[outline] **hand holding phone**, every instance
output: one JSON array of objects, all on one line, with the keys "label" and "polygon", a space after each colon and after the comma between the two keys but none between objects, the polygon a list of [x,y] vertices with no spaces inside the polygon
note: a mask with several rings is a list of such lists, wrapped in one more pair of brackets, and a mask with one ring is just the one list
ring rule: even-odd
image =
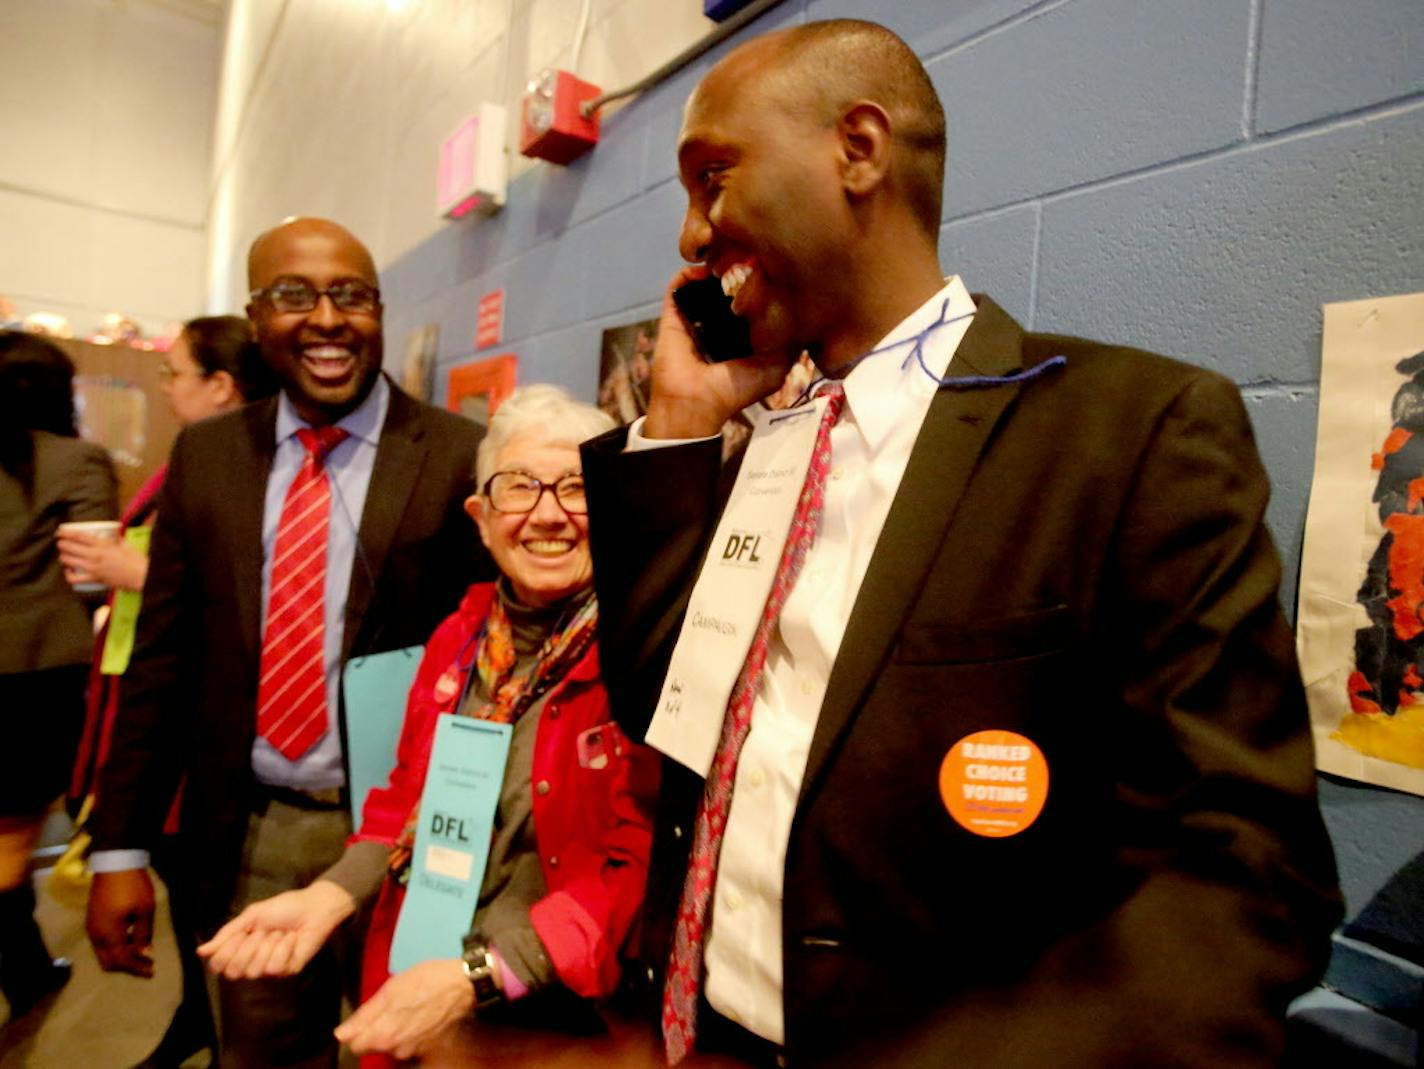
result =
[{"label": "hand holding phone", "polygon": [[[750,404],[776,390],[786,375],[786,361],[779,355],[752,354],[748,327],[740,317],[730,314],[730,306],[716,278],[707,279],[708,269],[702,264],[684,267],[673,276],[664,292],[652,374],[652,386],[642,433],[647,437],[685,439],[709,437],[720,433],[726,421]],[[742,344],[719,341],[718,320],[722,325],[719,338],[726,339],[729,318],[735,326],[735,333],[748,332]],[[703,325],[698,335],[694,333],[693,322]],[[720,357],[720,363],[712,361],[710,350]],[[707,314],[708,307],[718,310]]]},{"label": "hand holding phone", "polygon": [[732,311],[732,299],[723,293],[720,278],[709,275],[680,286],[673,292],[673,299],[680,314],[686,323],[697,347],[706,360],[713,363],[744,358],[753,354],[747,321]]}]

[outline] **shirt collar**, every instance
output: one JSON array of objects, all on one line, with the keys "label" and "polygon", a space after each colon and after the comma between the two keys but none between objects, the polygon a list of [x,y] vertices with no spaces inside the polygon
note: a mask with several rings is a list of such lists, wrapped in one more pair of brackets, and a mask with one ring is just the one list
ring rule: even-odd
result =
[{"label": "shirt collar", "polygon": [[966,318],[926,334],[922,350],[924,369],[913,355],[913,338],[939,320],[943,308],[945,321],[974,314],[975,305],[959,276],[950,276],[941,288],[872,347],[873,355],[857,364],[844,380],[847,406],[872,453],[876,451],[897,424],[911,415],[919,404],[938,390],[939,384],[932,377],[944,377],[959,341],[971,320]]},{"label": "shirt collar", "polygon": [[[383,373],[378,373],[374,386],[359,406],[335,424],[353,436],[376,446],[387,414],[390,391]],[[284,389],[279,395],[279,403],[275,431],[275,440],[279,444],[294,436],[299,429],[310,426],[297,412]]]}]

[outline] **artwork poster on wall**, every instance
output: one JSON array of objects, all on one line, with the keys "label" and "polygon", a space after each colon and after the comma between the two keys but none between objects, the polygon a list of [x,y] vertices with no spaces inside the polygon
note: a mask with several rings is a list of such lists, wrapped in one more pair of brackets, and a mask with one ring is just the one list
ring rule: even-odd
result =
[{"label": "artwork poster on wall", "polygon": [[[597,405],[622,425],[629,424],[646,413],[659,325],[659,319],[653,318],[606,329],[602,334]],[[804,353],[791,367],[783,385],[762,403],[768,408],[783,409],[794,403],[816,375],[816,368]],[[723,456],[736,452],[751,434],[751,423],[743,414],[727,422],[723,429]]]},{"label": "artwork poster on wall", "polygon": [[1310,708],[1319,769],[1373,784],[1424,795],[1424,293],[1330,304],[1324,307],[1321,383],[1315,466],[1301,568],[1297,645]]}]

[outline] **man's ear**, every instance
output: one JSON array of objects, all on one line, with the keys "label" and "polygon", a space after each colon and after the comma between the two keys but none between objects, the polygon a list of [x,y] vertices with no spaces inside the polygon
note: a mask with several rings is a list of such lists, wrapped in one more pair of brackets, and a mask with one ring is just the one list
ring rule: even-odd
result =
[{"label": "man's ear", "polygon": [[847,192],[854,196],[866,196],[884,181],[890,165],[891,139],[890,119],[887,112],[879,105],[869,101],[860,101],[848,108],[842,116],[837,126],[842,156],[843,183]]}]

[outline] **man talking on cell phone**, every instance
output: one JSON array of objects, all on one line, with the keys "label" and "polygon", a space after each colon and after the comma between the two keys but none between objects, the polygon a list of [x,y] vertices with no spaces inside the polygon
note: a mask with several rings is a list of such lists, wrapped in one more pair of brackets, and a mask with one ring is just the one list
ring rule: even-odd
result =
[{"label": "man talking on cell phone", "polygon": [[[283,385],[277,398],[187,427],[179,437],[160,499],[136,642],[97,795],[88,930],[102,967],[150,977],[154,892],[145,865],[181,779],[180,832],[189,861],[187,890],[201,935],[208,935],[247,903],[305,884],[340,857],[351,828],[339,669],[352,656],[421,644],[474,578],[492,570],[461,509],[474,487],[474,456],[482,433],[475,425],[407,397],[382,372],[382,308],[373,258],[352,234],[329,220],[288,220],[257,238],[249,252],[250,314],[264,356]],[[353,991],[359,968],[359,930],[354,927],[291,979],[220,981],[221,1066],[332,1066],[343,990]]]},{"label": "man talking on cell phone", "polygon": [[[669,754],[644,927],[669,1061],[695,1047],[727,1050],[755,1064],[959,1065],[982,1069],[1278,1065],[1287,1003],[1322,971],[1339,905],[1333,859],[1315,800],[1312,751],[1290,630],[1278,608],[1279,563],[1262,521],[1269,490],[1237,388],[1221,376],[1138,350],[1025,331],[990,300],[941,272],[937,247],[946,139],[943,109],[919,60],[897,36],[872,23],[840,19],[782,30],[739,46],[713,68],[687,101],[677,154],[688,203],[679,242],[686,261],[665,299],[646,418],[584,446],[605,676],[625,729]],[[704,360],[670,294],[710,273],[749,327],[751,357]],[[822,374],[801,407],[762,415],[737,468],[723,467],[717,435],[728,417],[771,393],[803,349]]]}]

